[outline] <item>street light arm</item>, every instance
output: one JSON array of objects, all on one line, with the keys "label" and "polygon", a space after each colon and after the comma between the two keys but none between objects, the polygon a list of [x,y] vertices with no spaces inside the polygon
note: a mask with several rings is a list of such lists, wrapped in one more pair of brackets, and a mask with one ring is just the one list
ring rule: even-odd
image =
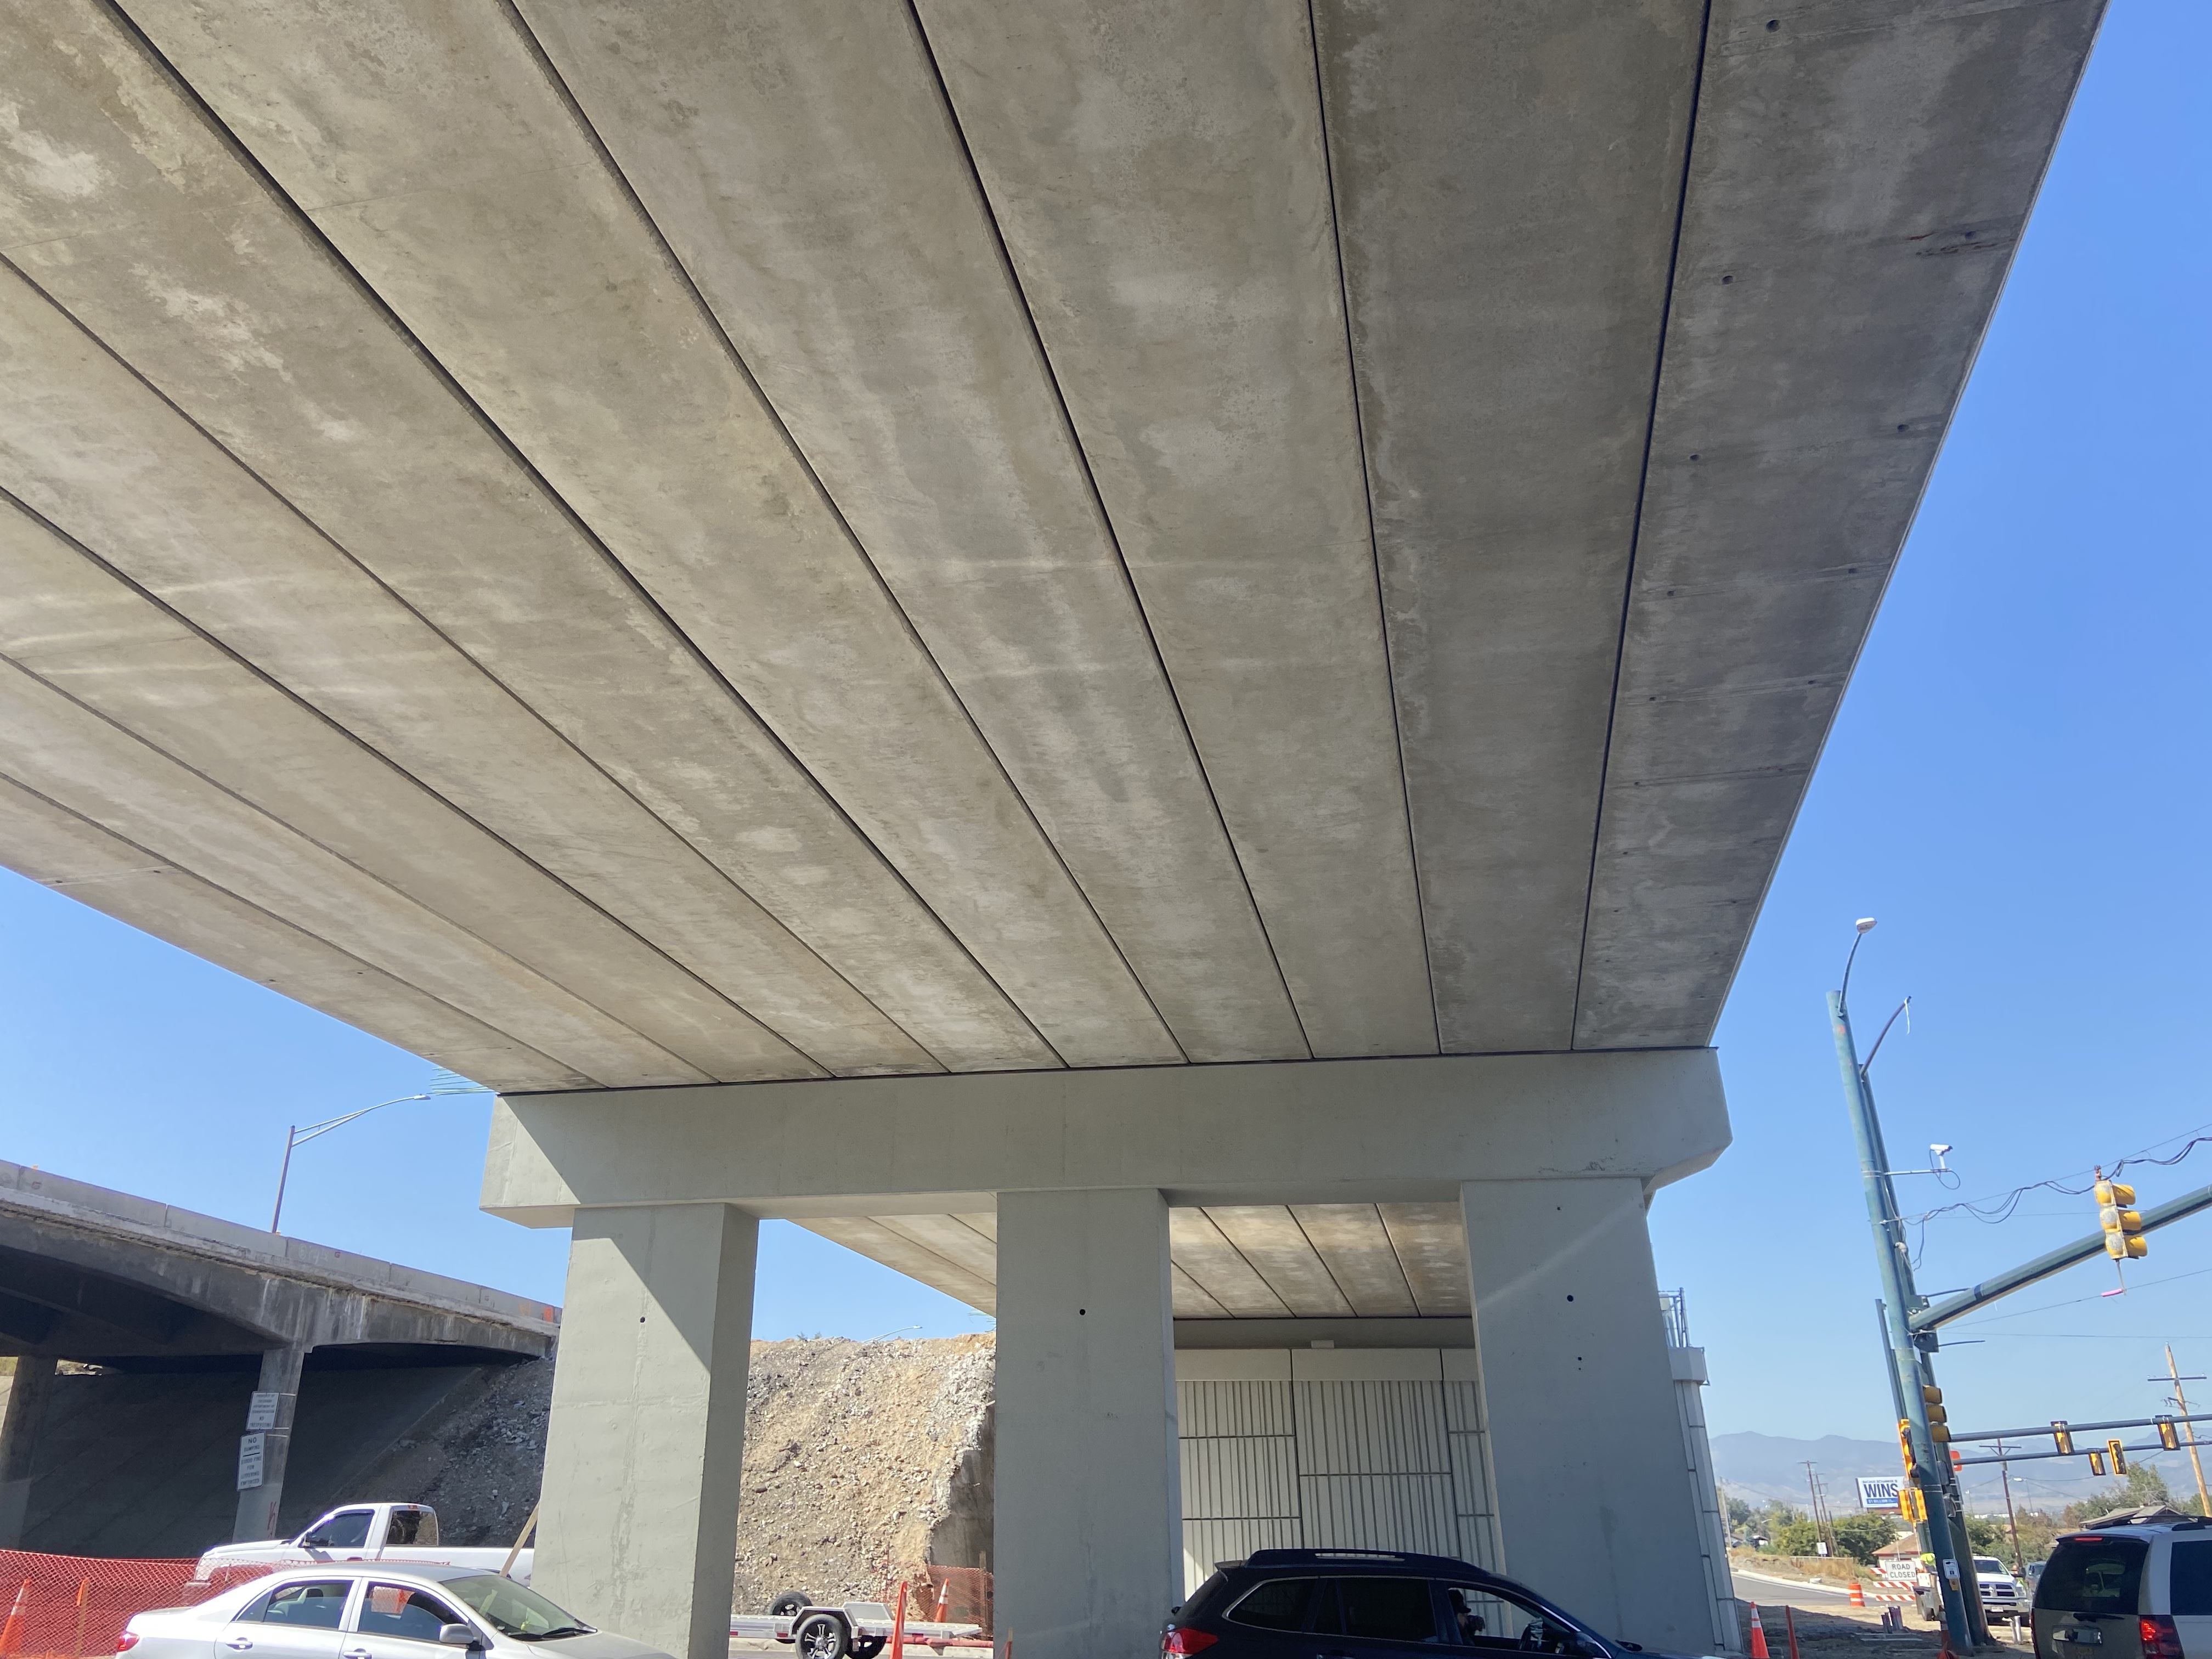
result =
[{"label": "street light arm", "polygon": [[441,1068],[434,1073],[428,1090],[395,1098],[306,1126],[294,1126],[288,1129],[287,1142],[280,1170],[270,1231],[274,1234],[279,1231],[291,1155],[299,1146],[391,1104],[424,1100],[447,1094],[489,1092],[478,1085]]},{"label": "street light arm", "polygon": [[1878,1035],[1877,1039],[1859,1066],[1861,1077],[1865,1077],[1879,1052],[1881,1047],[1899,1018],[1904,1015],[1909,1008],[1911,998],[1908,995],[1893,1013]]},{"label": "street light arm", "polygon": [[292,1145],[296,1146],[391,1104],[430,1098],[428,1094],[418,1093],[386,1101],[311,1125],[292,1130]]}]

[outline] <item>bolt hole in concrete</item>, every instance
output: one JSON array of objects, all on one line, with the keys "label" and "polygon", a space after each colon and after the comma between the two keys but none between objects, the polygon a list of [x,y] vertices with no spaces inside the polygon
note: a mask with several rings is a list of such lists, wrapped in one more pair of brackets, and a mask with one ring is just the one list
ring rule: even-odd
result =
[{"label": "bolt hole in concrete", "polygon": [[1778,19],[1771,19],[1765,23],[1765,27],[1768,32],[1774,32],[1778,31],[1780,26]]}]

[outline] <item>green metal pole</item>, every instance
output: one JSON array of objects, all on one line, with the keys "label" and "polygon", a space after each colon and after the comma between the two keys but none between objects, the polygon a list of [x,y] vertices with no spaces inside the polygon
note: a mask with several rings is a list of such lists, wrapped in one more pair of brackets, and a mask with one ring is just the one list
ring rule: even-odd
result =
[{"label": "green metal pole", "polygon": [[1917,1524],[1921,1549],[1935,1561],[1934,1580],[1954,1648],[1967,1652],[1980,1644],[1966,1597],[1973,1581],[1962,1566],[1951,1527],[1944,1452],[1930,1435],[1920,1360],[1905,1322],[1920,1303],[1912,1283],[1904,1233],[1871,1097],[1860,1065],[1843,994],[1831,992],[1827,1003],[1856,1146],[1882,1288],[1883,1328],[1895,1395],[1902,1402],[1914,1464],[1913,1480],[1929,1519]]}]

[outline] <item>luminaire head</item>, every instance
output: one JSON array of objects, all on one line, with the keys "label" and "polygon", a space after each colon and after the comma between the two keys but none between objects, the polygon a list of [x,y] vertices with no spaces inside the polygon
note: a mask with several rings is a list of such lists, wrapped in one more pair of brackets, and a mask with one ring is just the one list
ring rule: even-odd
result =
[{"label": "luminaire head", "polygon": [[1863,934],[1873,929],[1877,924],[1877,919],[1870,917],[1858,919],[1856,924],[1856,933]]}]

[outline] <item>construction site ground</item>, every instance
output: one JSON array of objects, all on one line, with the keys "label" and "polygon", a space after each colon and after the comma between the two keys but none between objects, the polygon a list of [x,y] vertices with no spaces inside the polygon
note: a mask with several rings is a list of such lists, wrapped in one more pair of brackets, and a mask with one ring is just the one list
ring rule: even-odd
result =
[{"label": "construction site ground", "polygon": [[[1793,1604],[1788,1619],[1784,1617],[1785,1595],[1759,1602],[1770,1659],[1790,1659],[1788,1626],[1795,1622],[1798,1659],[1863,1659],[1874,1653],[1893,1653],[1905,1656],[1935,1656],[1943,1650],[1939,1628],[1921,1623],[1908,1607],[1903,1631],[1883,1631],[1881,1607],[1860,1607],[1824,1602],[1817,1607]],[[2013,1639],[2008,1624],[2001,1621],[1992,1627],[1999,1649],[2026,1653],[2033,1650],[2032,1639]],[[1738,1653],[1749,1654],[1749,1602],[1738,1601],[1741,1638]]]}]

